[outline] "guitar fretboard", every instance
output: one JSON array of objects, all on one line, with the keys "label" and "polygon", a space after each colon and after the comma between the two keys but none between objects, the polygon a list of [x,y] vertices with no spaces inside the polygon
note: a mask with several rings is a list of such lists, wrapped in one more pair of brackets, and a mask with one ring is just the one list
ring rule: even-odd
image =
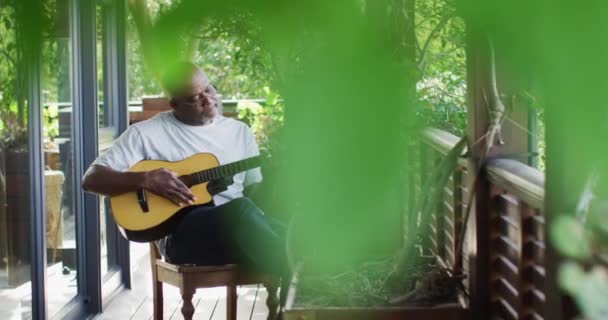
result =
[{"label": "guitar fretboard", "polygon": [[258,156],[245,159],[235,162],[204,170],[194,173],[190,175],[196,183],[194,184],[200,184],[223,177],[231,176],[244,171],[255,168],[260,166],[260,157]]}]

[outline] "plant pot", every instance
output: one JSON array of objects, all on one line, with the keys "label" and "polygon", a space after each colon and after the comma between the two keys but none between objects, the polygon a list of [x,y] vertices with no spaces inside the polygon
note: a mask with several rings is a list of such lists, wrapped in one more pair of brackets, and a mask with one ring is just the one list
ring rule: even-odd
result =
[{"label": "plant pot", "polygon": [[445,320],[464,320],[469,318],[468,308],[462,296],[452,302],[439,304],[431,306],[389,306],[367,307],[302,307],[297,305],[298,281],[298,275],[296,272],[290,286],[284,313],[284,320],[394,320],[434,320],[438,319]]},{"label": "plant pot", "polygon": [[429,307],[386,307],[364,308],[342,308],[338,307],[332,308],[307,309],[295,308],[286,308],[284,315],[284,320],[435,320],[439,319],[444,320],[463,320],[468,319],[468,311],[461,303],[456,303],[445,304]]}]

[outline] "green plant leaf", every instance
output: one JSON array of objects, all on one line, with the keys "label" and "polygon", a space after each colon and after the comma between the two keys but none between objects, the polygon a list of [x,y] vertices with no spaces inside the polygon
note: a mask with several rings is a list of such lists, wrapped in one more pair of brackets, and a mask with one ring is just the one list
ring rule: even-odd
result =
[{"label": "green plant leaf", "polygon": [[573,262],[566,262],[560,266],[558,276],[558,280],[560,287],[570,294],[573,294],[578,291],[584,277],[584,272],[582,268],[577,264]]},{"label": "green plant leaf", "polygon": [[580,222],[576,218],[566,214],[559,215],[550,227],[550,237],[558,251],[565,256],[577,259],[584,259],[590,257],[591,253],[590,242],[589,244],[590,237],[589,233]]},{"label": "green plant leaf", "polygon": [[578,305],[586,319],[594,320],[607,319],[608,317],[608,305],[606,302],[608,295],[608,273],[603,269],[599,267],[595,267],[589,272],[585,273],[583,272],[577,289],[573,294]]},{"label": "green plant leaf", "polygon": [[601,235],[601,238],[608,238],[608,219],[606,219],[606,215],[607,215],[605,206],[594,210],[590,210],[588,217],[589,224],[594,228],[594,231]]}]

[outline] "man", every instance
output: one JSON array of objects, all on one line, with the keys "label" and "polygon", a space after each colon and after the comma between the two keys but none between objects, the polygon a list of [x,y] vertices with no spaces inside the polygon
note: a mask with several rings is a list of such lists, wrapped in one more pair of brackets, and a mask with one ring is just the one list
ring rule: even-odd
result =
[{"label": "man", "polygon": [[[258,155],[258,147],[250,128],[244,123],[217,114],[218,96],[216,90],[204,73],[192,63],[180,63],[170,69],[163,78],[163,85],[171,97],[172,111],[161,113],[150,119],[133,125],[120,136],[111,148],[97,159],[86,172],[83,179],[83,188],[87,191],[109,196],[135,191],[143,188],[162,196],[181,206],[192,203],[195,199],[191,191],[174,172],[164,169],[160,169],[147,172],[126,172],[131,166],[142,160],[180,161],[196,153],[206,152],[214,154],[222,165]],[[257,270],[284,276],[288,274],[288,269],[283,238],[278,231],[273,229],[263,214],[246,195],[262,180],[261,170],[257,168],[237,174],[231,179],[222,179],[209,182],[208,189],[213,196],[214,206],[196,207],[188,210],[172,234],[156,242],[161,252],[168,261],[178,264],[215,265],[235,263]]]}]

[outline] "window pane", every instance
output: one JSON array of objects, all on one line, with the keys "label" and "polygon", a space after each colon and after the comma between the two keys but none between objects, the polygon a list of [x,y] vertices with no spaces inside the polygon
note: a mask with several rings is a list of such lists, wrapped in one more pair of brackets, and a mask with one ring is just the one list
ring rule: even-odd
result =
[{"label": "window pane", "polygon": [[72,141],[72,107],[70,67],[71,63],[71,44],[69,28],[69,0],[49,2],[49,12],[54,22],[52,30],[43,42],[42,73],[42,97],[44,133],[45,178],[47,249],[47,303],[49,319],[53,317],[69,302],[77,295],[76,222],[73,206],[75,196],[73,164],[74,145]]},{"label": "window pane", "polygon": [[26,319],[31,317],[31,296],[30,270],[31,266],[30,211],[29,180],[30,182],[27,122],[27,89],[23,80],[25,67],[18,52],[15,13],[14,9],[6,4],[0,4],[0,49],[3,53],[0,58],[0,213],[0,319]]},{"label": "window pane", "polygon": [[[108,62],[111,56],[111,48],[108,44],[108,39],[110,31],[113,26],[108,23],[108,18],[111,13],[112,8],[102,1],[97,1],[97,60],[98,80],[99,122],[99,135],[98,137],[100,153],[110,146],[116,135],[116,129],[113,122],[113,112],[116,107],[113,103],[111,86],[112,76]],[[104,282],[113,274],[112,270],[117,270],[116,234],[114,224],[111,215],[109,203],[107,198],[103,197],[100,200],[100,215],[101,263],[102,279]]]}]

